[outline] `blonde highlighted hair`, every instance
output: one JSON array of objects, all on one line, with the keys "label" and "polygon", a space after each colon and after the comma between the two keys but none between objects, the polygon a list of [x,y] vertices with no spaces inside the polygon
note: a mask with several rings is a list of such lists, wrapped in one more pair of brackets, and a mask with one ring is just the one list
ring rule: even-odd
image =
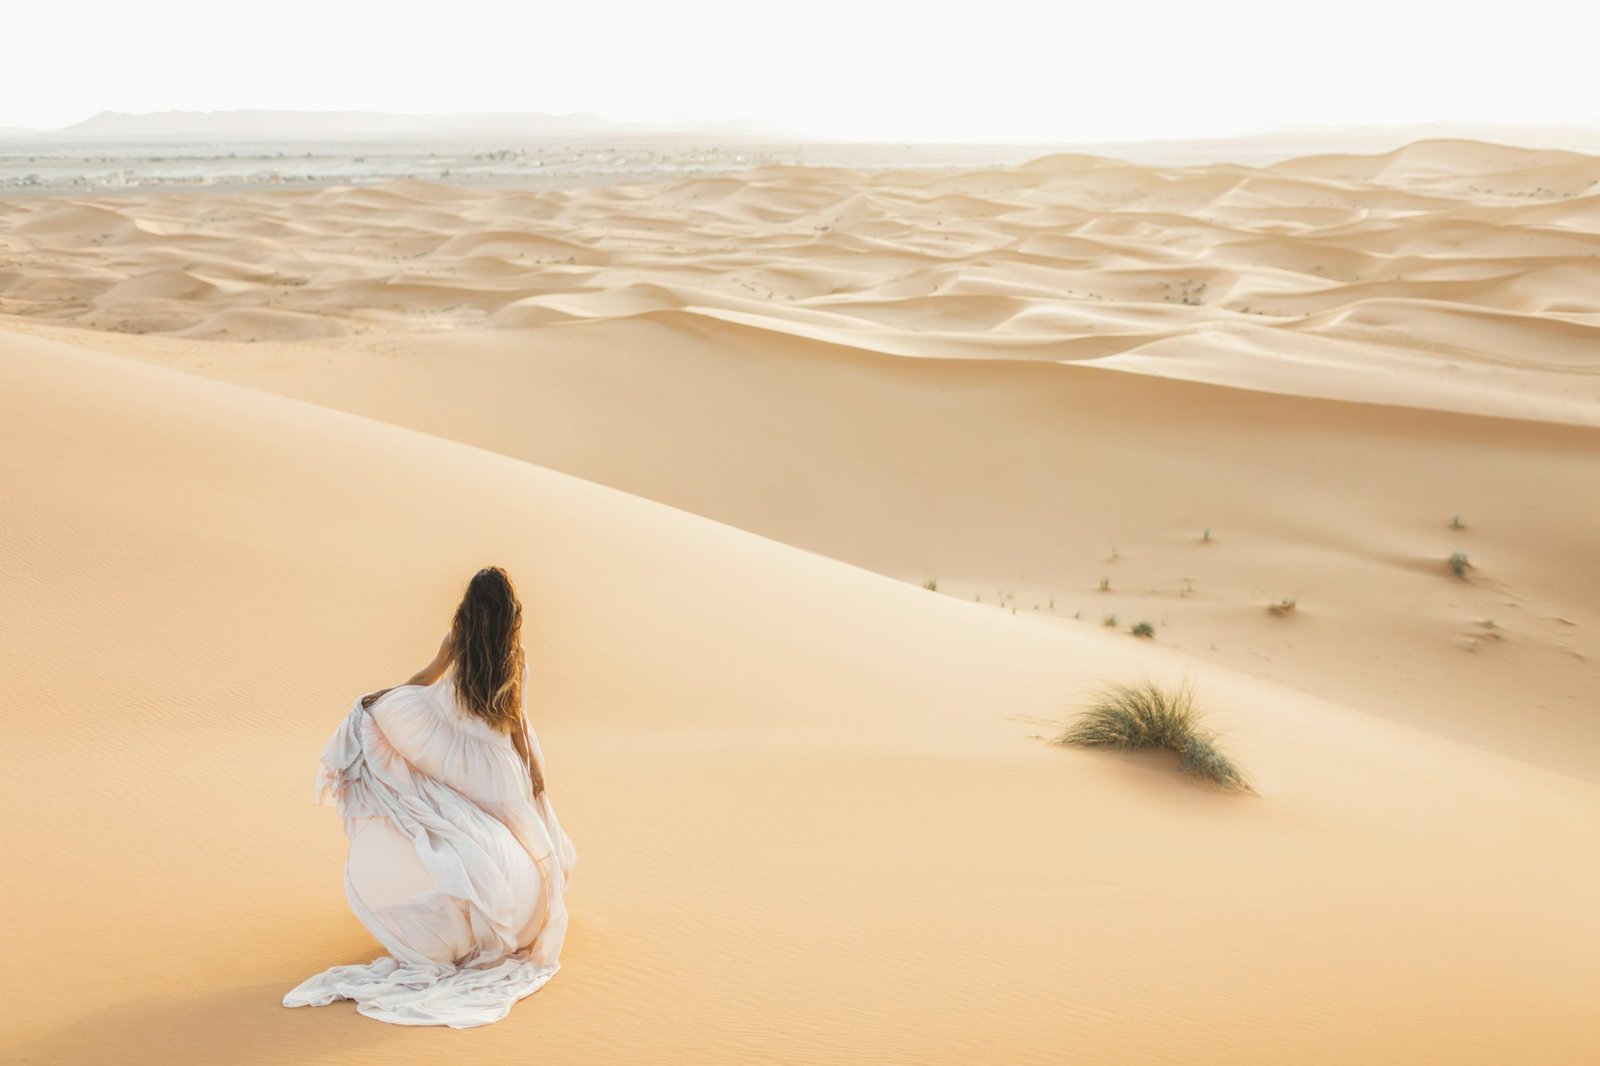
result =
[{"label": "blonde highlighted hair", "polygon": [[478,571],[470,580],[453,617],[451,628],[452,664],[458,701],[462,707],[506,733],[520,722],[524,657],[521,639],[522,607],[510,577],[501,567],[487,567]]}]

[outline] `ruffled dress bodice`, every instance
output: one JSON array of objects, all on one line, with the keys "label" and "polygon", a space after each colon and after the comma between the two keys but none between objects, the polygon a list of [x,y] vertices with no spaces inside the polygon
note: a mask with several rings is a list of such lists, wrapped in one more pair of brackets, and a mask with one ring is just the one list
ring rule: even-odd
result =
[{"label": "ruffled dress bodice", "polygon": [[377,734],[369,759],[375,751],[380,757],[393,753],[414,768],[480,803],[505,803],[519,799],[532,801],[531,779],[510,735],[458,704],[453,671],[449,670],[434,683],[426,686],[408,685],[395,688],[375,702],[369,712]]}]

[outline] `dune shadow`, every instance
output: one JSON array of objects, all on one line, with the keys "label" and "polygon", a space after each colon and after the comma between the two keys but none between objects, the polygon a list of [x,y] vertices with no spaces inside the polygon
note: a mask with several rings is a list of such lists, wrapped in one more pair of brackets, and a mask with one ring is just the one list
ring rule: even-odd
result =
[{"label": "dune shadow", "polygon": [[322,1007],[285,1008],[282,999],[294,980],[173,996],[150,995],[100,1011],[82,1013],[66,1025],[0,1053],[0,1063],[45,1066],[117,1064],[304,1064],[327,1060],[376,1059],[383,1046],[403,1035],[419,1043],[433,1043],[429,1036],[455,1032],[441,1027],[397,1026],[358,1015],[353,1001],[341,1000]]}]

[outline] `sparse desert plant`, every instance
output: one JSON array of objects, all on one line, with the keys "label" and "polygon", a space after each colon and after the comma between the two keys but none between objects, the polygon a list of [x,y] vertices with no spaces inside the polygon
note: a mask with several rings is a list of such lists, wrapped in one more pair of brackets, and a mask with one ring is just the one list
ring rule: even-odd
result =
[{"label": "sparse desert plant", "polygon": [[1202,542],[1209,543],[1212,541],[1212,530],[1208,527],[1203,531]]},{"label": "sparse desert plant", "polygon": [[924,588],[929,591],[937,591],[938,585],[936,578],[930,578],[923,583]]},{"label": "sparse desert plant", "polygon": [[1103,626],[1114,628],[1118,622],[1117,615],[1113,613],[1105,617],[1103,621]]},{"label": "sparse desert plant", "polygon": [[1222,787],[1254,792],[1243,773],[1215,745],[1216,735],[1201,728],[1200,716],[1194,706],[1193,689],[1188,683],[1169,690],[1149,680],[1136,684],[1113,683],[1094,695],[1087,710],[1057,739],[1057,743],[1132,749],[1157,746],[1178,754],[1183,772],[1214,781]]},{"label": "sparse desert plant", "polygon": [[1465,528],[1461,515],[1457,513],[1453,515],[1450,524],[1451,528],[1459,530]]},{"label": "sparse desert plant", "polygon": [[1471,565],[1465,552],[1458,550],[1453,552],[1448,561],[1448,565],[1451,573],[1458,578],[1465,578],[1466,572]]},{"label": "sparse desert plant", "polygon": [[1132,626],[1130,631],[1134,636],[1144,638],[1153,638],[1155,634],[1154,626],[1147,621],[1142,621]]},{"label": "sparse desert plant", "polygon": [[1267,609],[1273,616],[1285,616],[1295,611],[1298,601],[1294,598],[1286,598],[1269,605]]},{"label": "sparse desert plant", "polygon": [[1110,587],[1110,580],[1109,576],[1103,576],[1100,580],[1099,587],[1101,591],[1109,591]]}]

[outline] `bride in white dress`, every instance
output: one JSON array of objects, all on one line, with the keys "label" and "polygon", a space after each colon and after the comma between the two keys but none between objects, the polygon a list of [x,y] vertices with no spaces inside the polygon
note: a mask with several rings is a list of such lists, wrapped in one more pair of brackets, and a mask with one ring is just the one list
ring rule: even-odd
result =
[{"label": "bride in white dress", "polygon": [[298,984],[282,1001],[288,1007],[327,1005],[337,999],[355,999],[360,1014],[391,1023],[467,1028],[505,1018],[516,1001],[538,990],[557,972],[568,921],[564,898],[576,857],[544,786],[544,756],[526,714],[527,667],[521,641],[521,605],[506,571],[492,566],[473,575],[434,661],[404,684],[357,698],[323,750],[314,802],[336,805],[350,840],[344,887],[350,907],[389,953],[363,965],[337,965]]}]

